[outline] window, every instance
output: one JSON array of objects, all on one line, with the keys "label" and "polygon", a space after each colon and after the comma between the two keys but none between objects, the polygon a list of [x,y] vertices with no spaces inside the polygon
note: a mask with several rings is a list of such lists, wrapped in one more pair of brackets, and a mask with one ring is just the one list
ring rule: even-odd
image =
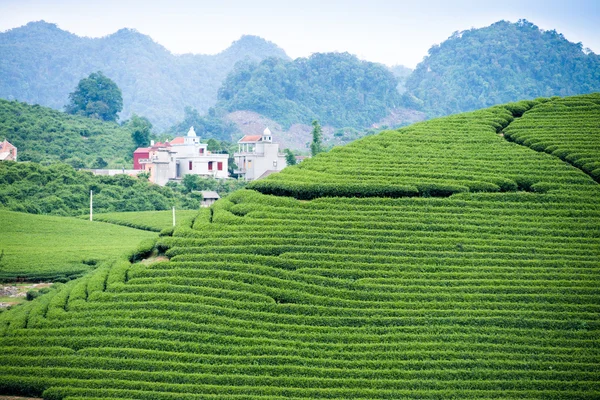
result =
[{"label": "window", "polygon": [[277,167],[277,161],[273,161],[273,167]]},{"label": "window", "polygon": [[200,148],[199,150],[199,154],[202,155],[204,154],[204,148]]},{"label": "window", "polygon": [[191,161],[190,160],[188,166],[190,171],[191,170],[193,169],[193,162]]},{"label": "window", "polygon": [[213,161],[209,161],[208,164],[208,170],[211,171],[213,170]]},{"label": "window", "polygon": [[218,171],[222,171],[223,169],[223,164],[222,162],[218,162],[217,165],[217,169]]}]

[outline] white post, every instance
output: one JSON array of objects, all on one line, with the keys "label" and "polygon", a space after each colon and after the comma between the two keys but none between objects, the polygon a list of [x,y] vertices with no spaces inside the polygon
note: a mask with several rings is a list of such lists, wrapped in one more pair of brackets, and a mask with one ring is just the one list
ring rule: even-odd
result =
[{"label": "white post", "polygon": [[90,221],[93,221],[93,192],[94,191],[90,190]]},{"label": "white post", "polygon": [[172,207],[172,212],[173,226],[177,225],[176,224],[175,208],[175,206]]}]

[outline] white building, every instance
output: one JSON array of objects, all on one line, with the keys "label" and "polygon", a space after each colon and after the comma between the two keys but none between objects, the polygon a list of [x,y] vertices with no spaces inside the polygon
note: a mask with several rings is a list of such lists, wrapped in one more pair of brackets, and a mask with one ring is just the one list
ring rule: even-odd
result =
[{"label": "white building", "polygon": [[284,154],[279,153],[279,144],[272,142],[272,135],[269,128],[265,128],[263,135],[247,135],[238,141],[238,151],[233,155],[238,168],[235,172],[242,178],[248,181],[255,180],[267,176],[272,173],[279,171],[286,167],[286,160]]},{"label": "white building", "polygon": [[179,180],[189,174],[215,178],[228,178],[228,154],[213,154],[207,150],[207,144],[201,144],[192,126],[186,136],[176,138],[170,142],[153,144],[148,150],[148,158],[143,159],[139,159],[139,163],[145,171],[150,174],[150,181],[160,185],[164,185],[170,180]]}]

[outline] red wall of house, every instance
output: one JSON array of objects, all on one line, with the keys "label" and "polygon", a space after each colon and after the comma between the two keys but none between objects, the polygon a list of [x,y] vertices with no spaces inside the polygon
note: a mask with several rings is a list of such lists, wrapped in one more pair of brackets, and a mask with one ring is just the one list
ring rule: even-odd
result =
[{"label": "red wall of house", "polygon": [[148,159],[149,157],[149,152],[137,152],[133,154],[134,166],[134,170],[139,170],[143,169],[143,167],[139,162],[140,159]]}]

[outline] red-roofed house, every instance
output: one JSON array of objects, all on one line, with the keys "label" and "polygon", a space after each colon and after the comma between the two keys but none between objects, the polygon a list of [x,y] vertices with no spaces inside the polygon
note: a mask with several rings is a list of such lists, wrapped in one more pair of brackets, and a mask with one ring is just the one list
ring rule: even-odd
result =
[{"label": "red-roofed house", "polygon": [[152,144],[150,148],[138,148],[134,153],[134,169],[138,166],[150,174],[150,181],[163,186],[170,180],[178,180],[189,174],[218,178],[228,178],[228,154],[213,154],[207,150],[207,144],[201,144],[192,126],[185,137],[178,137],[169,142]]},{"label": "red-roofed house", "polygon": [[0,142],[0,161],[17,161],[17,148],[6,140],[2,141],[4,142]]},{"label": "red-roofed house", "polygon": [[261,140],[263,136],[259,135],[247,135],[238,141],[238,143],[255,143]]},{"label": "red-roofed house", "polygon": [[287,166],[286,162],[285,155],[279,153],[279,144],[272,142],[272,135],[269,128],[265,128],[263,135],[249,135],[245,136],[238,141],[238,151],[233,155],[238,168],[235,172],[241,177],[248,181],[255,180],[281,170]]}]

